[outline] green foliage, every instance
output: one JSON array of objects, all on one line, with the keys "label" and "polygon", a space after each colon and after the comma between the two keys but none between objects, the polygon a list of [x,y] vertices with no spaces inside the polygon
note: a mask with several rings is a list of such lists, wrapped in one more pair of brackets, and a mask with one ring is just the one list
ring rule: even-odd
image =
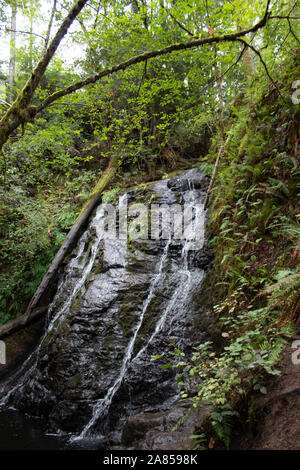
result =
[{"label": "green foliage", "polygon": [[[215,248],[217,264],[221,267],[220,277],[222,285],[230,290],[240,286],[255,293],[263,286],[267,279],[262,270],[263,266],[259,261],[263,244],[267,254],[271,252],[280,239],[279,245],[286,245],[285,250],[293,250],[295,235],[292,235],[293,230],[297,232],[296,202],[299,190],[299,165],[294,148],[286,143],[291,139],[296,128],[296,122],[293,114],[287,113],[291,104],[285,103],[275,117],[267,120],[267,116],[272,116],[275,105],[262,106],[260,97],[257,103],[244,104],[236,114],[234,124],[229,132],[230,135],[225,157],[221,163],[218,174],[209,224],[212,231],[219,236],[212,238],[211,243]],[[275,139],[269,139],[273,128],[290,129],[286,137],[278,133]],[[289,233],[289,239],[292,243],[288,245],[284,243],[284,226]],[[250,121],[251,109],[256,109],[256,117]],[[215,153],[211,153],[211,158],[215,158]],[[248,144],[241,143],[241,139]]]},{"label": "green foliage", "polygon": [[[141,170],[151,176],[158,166],[163,175],[181,159],[206,154],[209,138],[215,133],[210,152],[199,162],[205,174],[210,175],[223,138],[217,130],[224,125],[228,140],[216,179],[209,219],[210,242],[215,252],[215,315],[223,332],[224,350],[217,354],[209,343],[196,347],[191,358],[187,358],[175,346],[172,355],[176,360],[172,366],[184,371],[178,376],[183,398],[197,408],[203,401],[212,406],[210,424],[215,434],[228,448],[233,418],[237,417],[237,403],[251,389],[265,393],[262,373],[277,374],[276,365],[284,342],[280,335],[291,331],[291,321],[297,317],[299,271],[296,267],[299,245],[299,208],[296,203],[299,189],[299,111],[291,102],[290,93],[293,80],[297,79],[297,62],[291,63],[292,53],[299,46],[297,21],[290,19],[288,24],[284,16],[297,11],[295,4],[281,0],[272,4],[272,20],[248,40],[264,59],[264,66],[257,55],[253,56],[255,71],[252,77],[247,74],[239,42],[217,44],[158,57],[126,69],[72,95],[63,97],[13,136],[0,155],[1,186],[0,233],[0,256],[3,269],[0,278],[0,323],[21,314],[78,213],[80,203],[88,199],[92,188],[112,155],[118,155],[120,170],[130,168],[132,179]],[[168,3],[157,0],[150,2],[102,2],[90,0],[79,16],[78,26],[70,34],[75,44],[86,50],[85,57],[75,60],[72,69],[57,55],[51,62],[34,97],[33,104],[38,105],[50,94],[89,74],[97,72],[146,51],[154,50],[195,37],[203,38],[251,27],[265,12],[265,2],[250,2],[246,0],[217,2],[213,0],[188,2],[184,0]],[[43,45],[30,35],[16,53],[16,91],[21,88],[41,54]],[[39,2],[20,5],[18,13],[31,29],[34,16],[42,17]],[[103,202],[116,202],[118,186],[103,195]],[[55,20],[61,20],[66,4],[57,5]],[[238,90],[243,90],[243,98],[231,105]],[[199,446],[204,442],[204,435],[193,436]],[[281,97],[274,90],[274,79],[281,88]],[[0,7],[0,21],[4,21],[6,10]]]},{"label": "green foliage", "polygon": [[103,203],[107,203],[116,204],[118,200],[117,196],[120,192],[120,188],[121,187],[117,186],[108,191],[105,191],[102,196],[102,201]]},{"label": "green foliage", "polygon": [[262,291],[264,295],[268,296],[268,310],[280,309],[282,320],[287,318],[289,321],[293,320],[298,312],[297,309],[297,303],[299,299],[300,283],[300,268],[296,267],[295,269],[283,269],[278,271],[274,278],[277,281],[269,285]]},{"label": "green foliage", "polygon": [[[64,240],[66,234],[73,224],[80,210],[72,196],[73,185],[70,185],[71,190],[67,187],[55,186],[46,190],[39,190],[35,197],[30,197],[21,187],[11,186],[9,193],[0,189],[0,255],[1,263],[0,286],[0,325],[24,312],[25,307],[34,293],[54,256]],[[84,182],[88,180],[80,176],[72,181],[75,187],[84,189]]]},{"label": "green foliage", "polygon": [[[79,153],[73,150],[73,143],[75,138],[80,135],[80,131],[76,125],[62,116],[61,115],[59,121],[52,118],[49,123],[44,119],[39,119],[33,124],[29,123],[27,131],[23,137],[7,145],[5,149],[5,161],[6,179],[16,181],[20,177],[26,180],[26,184],[34,184],[48,181],[52,176],[53,172],[60,173],[70,174],[70,168],[75,167],[89,158],[82,158]],[[2,160],[2,168],[5,164]]]},{"label": "green foliage", "polygon": [[4,323],[9,317],[22,314],[22,310],[36,289],[52,258],[61,242],[61,232],[56,230],[52,237],[49,232],[47,214],[43,205],[40,201],[35,201],[29,200],[21,196],[15,200],[15,205],[4,206],[1,212],[0,223],[1,234],[0,245],[0,252],[2,268],[2,272],[0,276],[0,323]]}]

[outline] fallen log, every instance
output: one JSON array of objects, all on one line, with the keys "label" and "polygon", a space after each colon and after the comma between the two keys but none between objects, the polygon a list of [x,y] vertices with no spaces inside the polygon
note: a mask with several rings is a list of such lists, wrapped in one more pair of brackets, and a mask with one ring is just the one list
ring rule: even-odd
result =
[{"label": "fallen log", "polygon": [[[15,319],[8,322],[1,326],[0,327],[0,339],[4,338],[11,335],[19,330],[24,328],[23,317],[19,317]],[[27,326],[36,320],[44,314],[48,310],[48,306],[43,306],[33,310],[26,324],[26,326]]]},{"label": "fallen log", "polygon": [[93,210],[100,202],[102,197],[102,192],[111,180],[115,173],[118,166],[118,155],[113,155],[110,160],[107,169],[105,170],[87,202],[81,211],[79,215],[53,260],[31,300],[24,314],[16,319],[9,322],[0,327],[0,339],[3,335],[8,336],[18,330],[26,326],[37,316],[48,310],[44,307],[40,307],[41,304],[49,304],[55,290],[53,285],[59,268],[66,256],[74,246],[79,237]]}]

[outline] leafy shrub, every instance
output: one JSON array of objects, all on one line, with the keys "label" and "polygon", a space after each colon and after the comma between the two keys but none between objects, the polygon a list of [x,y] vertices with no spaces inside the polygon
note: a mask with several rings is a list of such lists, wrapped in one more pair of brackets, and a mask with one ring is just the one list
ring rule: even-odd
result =
[{"label": "leafy shrub", "polygon": [[63,205],[59,197],[46,199],[26,197],[26,193],[20,188],[13,188],[9,193],[1,194],[0,227],[0,255],[1,263],[0,286],[0,325],[11,319],[23,313],[26,305],[38,286],[56,252],[61,245],[67,232],[74,222],[78,211],[73,204],[67,203]]},{"label": "leafy shrub", "polygon": [[214,351],[212,342],[208,341],[193,348],[194,352],[189,358],[172,344],[173,351],[152,357],[157,359],[167,355],[173,356],[174,360],[162,367],[174,367],[180,369],[177,379],[181,392],[182,399],[189,402],[193,408],[201,408],[204,404],[212,407],[209,422],[215,435],[229,447],[232,422],[232,418],[239,416],[237,409],[237,403],[250,390],[258,390],[263,394],[268,393],[264,384],[266,374],[276,375],[280,373],[276,367],[283,345],[287,341],[277,333],[292,333],[292,325],[283,323],[278,327],[281,314],[280,304],[275,311],[272,307],[275,297],[270,302],[269,306],[258,309],[254,309],[241,300],[241,291],[237,291],[227,300],[215,307],[216,314],[227,313],[219,319],[223,330],[222,335],[226,340],[226,345],[222,353],[218,354]]}]

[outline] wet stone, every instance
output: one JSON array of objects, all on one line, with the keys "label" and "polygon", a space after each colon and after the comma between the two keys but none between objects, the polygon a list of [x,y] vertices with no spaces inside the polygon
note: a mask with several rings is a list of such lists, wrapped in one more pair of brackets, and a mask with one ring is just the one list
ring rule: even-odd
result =
[{"label": "wet stone", "polygon": [[[32,360],[32,368],[20,378],[21,386],[11,392],[10,403],[28,413],[45,417],[49,429],[77,435],[82,439],[97,437],[101,445],[117,444],[123,431],[123,446],[137,445],[139,449],[149,445],[161,447],[172,444],[166,442],[168,432],[167,420],[174,422],[174,411],[153,413],[146,416],[140,414],[146,407],[166,410],[166,403],[176,400],[178,393],[174,369],[161,369],[161,361],[153,361],[151,357],[165,351],[171,341],[187,353],[191,350],[194,341],[205,341],[209,338],[203,321],[204,329],[199,328],[199,317],[204,316],[200,292],[205,271],[211,259],[211,254],[207,248],[184,256],[184,240],[135,240],[128,244],[126,240],[102,240],[98,232],[99,222],[103,216],[103,210],[100,206],[69,258],[61,277],[56,295],[50,307],[47,330]],[[157,182],[140,194],[130,190],[129,199],[134,203],[142,197],[147,201],[153,199],[157,203],[191,202],[195,204],[203,203],[206,178],[195,168],[171,179]],[[153,427],[157,430],[154,436]]]}]

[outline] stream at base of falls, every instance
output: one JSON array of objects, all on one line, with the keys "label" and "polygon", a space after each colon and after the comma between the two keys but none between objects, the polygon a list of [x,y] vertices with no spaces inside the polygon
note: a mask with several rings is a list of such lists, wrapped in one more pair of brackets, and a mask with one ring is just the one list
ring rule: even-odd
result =
[{"label": "stream at base of falls", "polygon": [[[206,187],[206,179],[196,167],[173,177],[134,189],[120,196],[116,221],[113,214],[108,217],[110,206],[104,204],[98,207],[76,246],[66,259],[58,281],[57,291],[49,308],[44,333],[37,347],[11,379],[0,385],[0,449],[124,448],[134,446],[134,437],[130,437],[134,416],[159,417],[174,411],[178,403],[179,393],[173,368],[162,369],[163,360],[152,361],[154,356],[168,350],[170,342],[188,355],[194,345],[209,339],[209,318],[204,314],[201,287],[211,257],[205,241],[201,245],[193,242],[192,233],[196,237],[199,219],[204,228],[204,211],[197,213],[203,205]],[[155,237],[147,236],[134,237],[131,231],[127,237],[107,237],[107,224],[116,223],[119,233],[124,224],[120,216],[126,201],[126,225],[134,228],[142,210],[141,203],[152,208],[173,207],[192,208],[185,221],[181,238],[176,236],[175,219],[163,219],[161,212],[157,212],[159,222]],[[166,235],[168,226],[172,229]],[[127,437],[124,444],[124,431]]]}]

